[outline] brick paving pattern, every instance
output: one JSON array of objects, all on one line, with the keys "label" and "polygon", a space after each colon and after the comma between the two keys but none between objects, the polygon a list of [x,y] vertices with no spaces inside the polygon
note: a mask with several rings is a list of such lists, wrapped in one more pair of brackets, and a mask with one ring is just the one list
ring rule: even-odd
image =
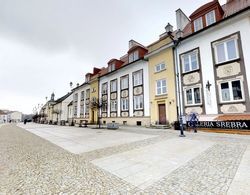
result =
[{"label": "brick paving pattern", "polygon": [[227,191],[233,179],[249,140],[213,137],[207,137],[205,138],[201,135],[196,136],[195,139],[210,139],[217,142],[216,144],[184,165],[180,167],[159,181],[155,182],[152,186],[142,190],[132,185],[104,170],[93,165],[90,161],[99,158],[145,146],[175,137],[177,134],[169,133],[161,133],[156,137],[149,139],[93,151],[78,155],[72,154],[61,148],[33,134],[13,125],[8,125],[0,128],[0,194],[200,194],[226,194]]}]

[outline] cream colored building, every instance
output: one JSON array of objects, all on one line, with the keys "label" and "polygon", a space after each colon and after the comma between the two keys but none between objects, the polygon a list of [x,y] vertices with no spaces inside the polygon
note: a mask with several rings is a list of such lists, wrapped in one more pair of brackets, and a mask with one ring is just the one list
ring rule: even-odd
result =
[{"label": "cream colored building", "polygon": [[167,33],[163,33],[160,37],[158,41],[155,42],[148,46],[148,54],[144,57],[148,60],[149,72],[149,76],[148,74],[149,82],[150,109],[151,123],[153,125],[165,125],[173,122],[177,120],[176,94],[175,75],[175,71],[173,49],[173,43],[171,35]]}]

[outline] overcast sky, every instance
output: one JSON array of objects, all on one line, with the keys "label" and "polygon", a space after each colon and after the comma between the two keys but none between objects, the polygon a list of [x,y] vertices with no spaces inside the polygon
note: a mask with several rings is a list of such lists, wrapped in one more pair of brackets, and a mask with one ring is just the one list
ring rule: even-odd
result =
[{"label": "overcast sky", "polygon": [[[92,70],[93,66],[100,67],[106,66],[107,62],[112,58],[118,58],[126,53],[128,49],[128,40],[133,39],[145,45],[147,45],[158,39],[159,34],[163,33],[165,25],[169,22],[175,27],[175,10],[181,8],[188,17],[197,8],[210,0],[94,0],[0,0],[0,109],[18,110],[25,113],[32,113],[33,108],[39,104],[44,104],[46,95],[48,98],[54,90],[57,99],[70,91],[69,82],[71,81],[75,84],[84,82],[84,75]],[[221,0],[222,4],[226,0]]]}]

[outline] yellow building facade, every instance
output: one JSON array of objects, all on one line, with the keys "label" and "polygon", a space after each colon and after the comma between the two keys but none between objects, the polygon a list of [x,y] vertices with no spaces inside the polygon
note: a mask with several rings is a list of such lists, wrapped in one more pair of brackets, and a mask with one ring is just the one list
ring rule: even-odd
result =
[{"label": "yellow building facade", "polygon": [[164,37],[160,37],[160,39],[148,46],[149,51],[146,57],[148,59],[149,69],[150,104],[150,108],[151,124],[154,125],[166,125],[173,122],[177,120],[176,92],[175,77],[174,55],[173,50],[173,43],[171,38],[167,35]]},{"label": "yellow building facade", "polygon": [[96,124],[97,124],[98,120],[98,108],[93,106],[93,102],[94,102],[98,103],[99,99],[98,94],[99,96],[99,75],[97,74],[95,75],[91,78],[90,85],[90,102],[91,102],[89,114],[89,123]]}]

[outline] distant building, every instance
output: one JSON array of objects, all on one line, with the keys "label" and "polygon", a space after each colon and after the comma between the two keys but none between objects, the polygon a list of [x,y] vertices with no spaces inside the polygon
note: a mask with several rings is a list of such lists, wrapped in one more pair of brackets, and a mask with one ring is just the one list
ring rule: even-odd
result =
[{"label": "distant building", "polygon": [[23,121],[23,114],[21,112],[17,111],[14,111],[10,113],[10,118],[11,122],[18,123]]},{"label": "distant building", "polygon": [[24,121],[23,120],[23,114],[21,112],[17,111],[3,111],[5,112],[1,112],[0,117],[0,123],[5,123],[12,122],[16,123]]}]

